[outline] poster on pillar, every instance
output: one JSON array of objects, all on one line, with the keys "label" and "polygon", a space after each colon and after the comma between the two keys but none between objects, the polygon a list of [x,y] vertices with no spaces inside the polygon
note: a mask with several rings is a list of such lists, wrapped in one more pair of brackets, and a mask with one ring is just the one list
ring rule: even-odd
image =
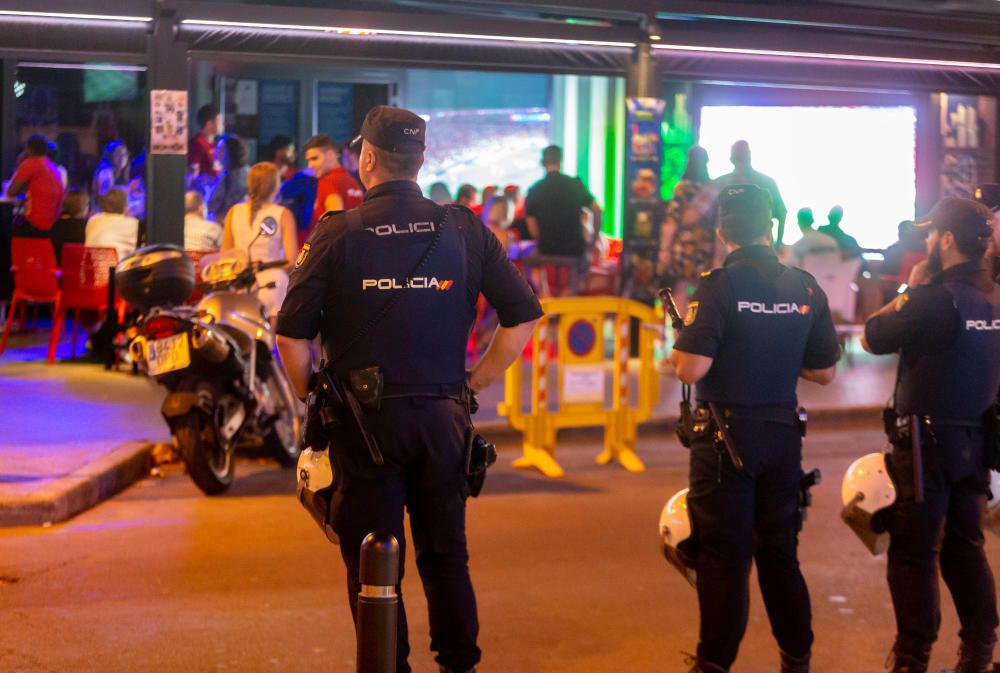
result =
[{"label": "poster on pillar", "polygon": [[149,150],[151,155],[183,155],[187,154],[188,118],[188,92],[184,90],[170,90],[159,89],[150,91],[150,139]]},{"label": "poster on pillar", "polygon": [[997,98],[988,96],[953,95],[942,93],[935,96],[938,108],[941,155],[940,178],[940,197],[971,198],[977,184],[996,182],[997,112]]},{"label": "poster on pillar", "polygon": [[660,195],[662,148],[661,129],[665,106],[664,100],[653,98],[628,98],[626,122],[626,198],[624,212],[622,265],[622,294],[626,297],[651,305],[655,302],[657,286],[656,267],[659,249],[659,232],[664,213],[664,204]]}]

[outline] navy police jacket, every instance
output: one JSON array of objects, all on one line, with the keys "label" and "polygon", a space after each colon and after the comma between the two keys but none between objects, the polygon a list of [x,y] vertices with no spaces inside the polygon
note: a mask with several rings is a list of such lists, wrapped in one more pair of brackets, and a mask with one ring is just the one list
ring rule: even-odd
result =
[{"label": "navy police jacket", "polygon": [[[476,316],[476,303],[480,292],[497,311],[500,324],[508,327],[542,317],[541,307],[532,289],[508,259],[498,239],[467,209],[456,207],[446,209],[423,197],[416,182],[396,181],[377,185],[367,192],[355,224],[342,211],[323,216],[300,254],[291,275],[289,289],[278,316],[277,333],[290,338],[311,339],[319,333],[336,372],[378,365],[387,385],[431,385],[464,382],[466,345]],[[360,342],[354,338],[384,310],[385,314]],[[434,240],[435,248],[418,272],[413,271]],[[400,296],[386,309],[387,304],[396,293]]]},{"label": "navy police jacket", "polygon": [[727,257],[723,267],[705,273],[689,304],[685,324],[675,346],[678,350],[713,358],[712,366],[695,387],[696,400],[736,407],[773,406],[794,408],[797,404],[796,385],[801,369],[825,369],[838,362],[840,351],[826,297],[812,276],[803,270],[782,266],[771,246],[752,245],[739,248]]},{"label": "navy police jacket", "polygon": [[989,406],[996,401],[1000,382],[1000,285],[992,281],[981,261],[970,261],[951,267],[936,275],[930,284],[913,287],[895,299],[895,309],[869,318],[864,334],[872,351],[881,354],[899,351],[901,359],[896,391],[896,410],[902,415],[924,415],[941,420],[980,421]]}]

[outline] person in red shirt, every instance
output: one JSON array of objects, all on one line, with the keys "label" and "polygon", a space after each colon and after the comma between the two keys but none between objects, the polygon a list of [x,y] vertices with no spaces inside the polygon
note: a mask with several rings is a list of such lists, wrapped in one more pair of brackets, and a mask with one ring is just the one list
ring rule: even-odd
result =
[{"label": "person in red shirt", "polygon": [[206,179],[214,179],[223,168],[216,158],[214,145],[216,136],[222,133],[223,125],[219,111],[213,104],[207,104],[198,109],[197,115],[200,131],[189,143],[188,156],[189,173],[195,178]]},{"label": "person in red shirt", "polygon": [[360,185],[340,163],[337,154],[337,146],[327,134],[320,134],[311,138],[305,145],[305,157],[308,167],[313,170],[318,179],[316,203],[310,229],[328,211],[348,210],[360,206],[363,201],[364,193]]},{"label": "person in red shirt", "polygon": [[32,135],[26,143],[25,157],[15,172],[7,191],[7,196],[14,197],[26,191],[26,199],[23,220],[14,227],[14,236],[45,238],[60,214],[64,193],[64,188],[58,168],[47,156],[49,146],[42,135]]}]

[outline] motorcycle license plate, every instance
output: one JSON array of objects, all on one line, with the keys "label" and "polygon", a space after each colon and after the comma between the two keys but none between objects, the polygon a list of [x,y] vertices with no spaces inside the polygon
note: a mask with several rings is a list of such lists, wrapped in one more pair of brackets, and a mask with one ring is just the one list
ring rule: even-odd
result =
[{"label": "motorcycle license plate", "polygon": [[187,333],[180,333],[163,339],[148,341],[146,356],[148,375],[155,376],[185,368],[190,365],[190,354]]}]

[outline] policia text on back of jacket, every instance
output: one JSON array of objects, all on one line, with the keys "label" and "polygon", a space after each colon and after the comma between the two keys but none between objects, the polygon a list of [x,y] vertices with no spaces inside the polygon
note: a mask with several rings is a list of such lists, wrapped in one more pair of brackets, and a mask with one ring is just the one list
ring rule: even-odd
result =
[{"label": "policia text on back of jacket", "polygon": [[998,623],[994,578],[984,551],[983,522],[990,485],[987,465],[1000,469],[996,432],[996,404],[1000,379],[1000,287],[989,275],[984,258],[995,223],[990,209],[969,199],[945,198],[916,226],[929,228],[928,259],[911,277],[911,288],[867,320],[863,346],[875,354],[899,353],[900,361],[893,406],[887,412],[892,450],[889,467],[898,496],[883,521],[890,538],[887,576],[896,616],[897,634],[893,649],[893,673],[925,673],[940,623],[938,568],[954,601],[960,622],[961,649],[955,673],[982,673],[990,671]]},{"label": "policia text on back of jacket", "polygon": [[[692,426],[688,507],[693,531],[680,552],[696,571],[700,619],[700,638],[692,672],[726,673],[734,661],[747,624],[751,562],[756,561],[760,587],[780,650],[782,673],[807,673],[813,639],[808,591],[797,560],[797,539],[801,524],[801,450],[803,429],[797,411],[796,383],[799,377],[824,384],[832,381],[839,348],[826,298],[812,275],[780,264],[770,242],[771,216],[769,195],[754,185],[730,185],[720,193],[719,235],[730,252],[723,267],[704,274],[693,296],[671,358],[680,379],[687,384],[696,383],[694,418],[707,419]],[[726,434],[737,461],[718,438]]]},{"label": "policia text on back of jacket", "polygon": [[[404,547],[403,510],[409,511],[416,561],[428,603],[432,647],[442,671],[460,673],[474,670],[480,659],[476,604],[469,573],[465,525],[466,447],[470,424],[469,395],[498,379],[523,348],[542,312],[534,293],[507,258],[497,238],[466,208],[443,208],[424,198],[414,180],[423,161],[425,122],[411,111],[381,106],[367,113],[360,136],[360,176],[368,191],[363,204],[353,212],[326,214],[299,256],[278,320],[279,350],[298,394],[305,397],[312,369],[309,342],[320,333],[330,372],[344,381],[381,381],[381,393],[363,407],[363,422],[379,452],[376,456],[346,423],[330,436],[332,458],[341,479],[332,522],[348,572],[348,596],[355,614],[359,580],[359,544],[372,531],[393,534]],[[467,377],[464,354],[481,292],[498,313],[500,324],[489,349]],[[399,609],[397,672],[410,672],[405,612]]]}]

